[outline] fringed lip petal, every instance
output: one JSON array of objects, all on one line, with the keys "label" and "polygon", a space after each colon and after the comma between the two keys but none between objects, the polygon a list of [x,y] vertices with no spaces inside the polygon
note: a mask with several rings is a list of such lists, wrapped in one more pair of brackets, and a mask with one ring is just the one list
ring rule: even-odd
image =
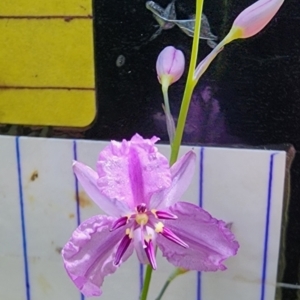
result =
[{"label": "fringed lip petal", "polygon": [[144,139],[140,136],[136,134],[130,141],[123,140],[122,142],[113,141],[100,153],[97,165],[97,169],[99,177],[98,184],[101,192],[109,198],[118,200],[122,202],[125,200],[132,209],[142,202],[148,204],[150,197],[156,192],[168,187],[171,183],[171,177],[167,158],[158,152],[154,144],[158,138]]},{"label": "fringed lip petal", "polygon": [[178,267],[190,270],[205,271],[225,270],[227,268],[221,263],[226,259],[236,254],[240,245],[235,241],[235,237],[226,226],[225,222],[215,219],[207,212],[198,206],[185,202],[178,202],[169,208],[172,213],[178,216],[178,220],[166,220],[164,223],[172,232],[186,243],[189,247],[185,248],[172,242],[160,235],[157,236],[157,244],[160,249],[169,262]]},{"label": "fringed lip petal", "polygon": [[196,162],[196,155],[193,151],[189,151],[184,155],[170,168],[172,181],[171,185],[168,188],[156,193],[152,196],[150,205],[152,208],[161,209],[168,207],[180,200],[181,197],[187,189],[191,182],[194,174]]},{"label": "fringed lip petal", "polygon": [[110,199],[101,193],[97,185],[98,175],[94,170],[87,166],[77,161],[73,161],[73,170],[78,180],[87,194],[106,214],[113,216],[117,216],[127,214],[130,210],[126,202],[121,202],[115,199]]},{"label": "fringed lip petal", "polygon": [[120,242],[125,235],[125,230],[122,228],[117,229],[111,233],[110,229],[115,219],[107,216],[95,216],[85,221],[76,229],[68,242],[64,247],[62,252],[65,268],[69,276],[80,291],[87,297],[94,296],[98,296],[102,294],[101,287],[103,283],[105,276],[109,275],[115,272],[121,263],[127,260],[133,251],[133,245],[129,245],[127,249],[120,260],[119,265],[114,264],[115,257],[118,246]]}]

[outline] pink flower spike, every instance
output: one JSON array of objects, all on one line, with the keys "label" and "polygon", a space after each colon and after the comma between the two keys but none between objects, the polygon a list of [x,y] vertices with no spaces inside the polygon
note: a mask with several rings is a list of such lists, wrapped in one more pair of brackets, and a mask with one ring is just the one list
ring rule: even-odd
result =
[{"label": "pink flower spike", "polygon": [[162,84],[163,88],[167,89],[171,84],[179,80],[182,75],[184,71],[185,65],[185,59],[182,51],[177,49],[172,46],[168,46],[162,50],[159,55],[157,59],[156,66],[157,74],[159,82]]},{"label": "pink flower spike", "polygon": [[228,42],[226,40],[226,43],[238,38],[247,38],[252,36],[256,34],[262,30],[271,20],[277,12],[282,5],[285,0],[259,0],[241,12],[235,20],[229,33],[227,36]]}]

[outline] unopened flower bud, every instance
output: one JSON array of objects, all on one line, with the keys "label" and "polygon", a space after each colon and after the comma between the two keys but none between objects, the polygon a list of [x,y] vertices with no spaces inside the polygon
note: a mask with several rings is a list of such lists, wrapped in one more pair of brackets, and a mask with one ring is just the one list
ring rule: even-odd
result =
[{"label": "unopened flower bud", "polygon": [[168,46],[162,50],[157,59],[156,66],[157,73],[158,79],[161,84],[163,89],[167,89],[173,83],[179,80],[182,75],[184,71],[185,65],[185,59],[182,51],[177,49],[172,46]]},{"label": "unopened flower bud", "polygon": [[242,38],[247,38],[252,36],[256,34],[262,30],[271,20],[277,12],[285,0],[259,0],[241,12],[235,20],[229,33],[227,36],[228,42],[229,42],[235,39]]}]

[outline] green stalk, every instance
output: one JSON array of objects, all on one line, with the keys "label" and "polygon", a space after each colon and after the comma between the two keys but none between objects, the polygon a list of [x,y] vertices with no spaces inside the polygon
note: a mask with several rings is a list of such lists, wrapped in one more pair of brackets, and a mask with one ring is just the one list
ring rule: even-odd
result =
[{"label": "green stalk", "polygon": [[151,279],[152,273],[152,268],[150,264],[148,264],[146,270],[145,276],[144,283],[142,291],[140,298],[140,300],[146,300],[147,298],[148,293]]},{"label": "green stalk", "polygon": [[[170,165],[173,165],[177,160],[182,138],[184,128],[186,120],[188,110],[191,99],[192,94],[196,83],[194,80],[194,73],[196,66],[198,54],[198,50],[200,33],[201,22],[201,18],[203,7],[203,0],[196,0],[196,8],[195,27],[193,41],[191,57],[189,68],[188,75],[183,98],[176,130],[174,140],[171,146],[171,150]],[[148,293],[152,274],[152,269],[151,265],[147,265],[146,271],[143,288],[141,293],[140,300],[147,300]]]},{"label": "green stalk", "polygon": [[188,74],[187,80],[186,84],[182,103],[179,116],[176,130],[174,140],[171,146],[171,152],[170,165],[173,165],[176,161],[178,157],[179,150],[181,143],[184,129],[187,115],[192,95],[196,82],[194,79],[194,73],[196,66],[198,54],[198,49],[200,33],[201,22],[201,18],[203,7],[203,0],[196,0],[196,7],[195,28],[192,49],[191,57]]},{"label": "green stalk", "polygon": [[169,102],[168,91],[168,87],[164,88],[166,87],[162,87],[162,91],[164,100],[165,110],[170,113],[171,113],[170,108]]},{"label": "green stalk", "polygon": [[175,269],[171,275],[170,275],[168,279],[165,283],[159,294],[155,300],[161,300],[170,283],[174,280],[177,276],[182,274],[181,270],[177,269]]}]

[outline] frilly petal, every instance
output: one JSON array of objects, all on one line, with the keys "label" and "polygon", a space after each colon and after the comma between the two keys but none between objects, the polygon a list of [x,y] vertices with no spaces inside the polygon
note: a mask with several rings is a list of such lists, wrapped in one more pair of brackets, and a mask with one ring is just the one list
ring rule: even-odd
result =
[{"label": "frilly petal", "polygon": [[176,162],[170,169],[171,173],[172,183],[168,188],[158,192],[153,195],[151,199],[150,207],[155,209],[164,208],[172,205],[182,199],[180,198],[186,190],[190,184],[194,174],[195,169],[196,157],[195,153],[193,151],[189,151]]},{"label": "frilly petal", "polygon": [[98,215],[89,219],[81,224],[74,232],[68,243],[64,247],[62,252],[65,268],[69,276],[80,291],[87,297],[94,296],[98,296],[102,294],[101,287],[105,276],[109,275],[115,272],[121,263],[127,260],[133,251],[133,245],[131,244],[122,258],[118,266],[113,263],[117,247],[122,238],[125,234],[124,228],[120,228],[110,233],[110,229],[115,219],[110,217]]},{"label": "frilly petal", "polygon": [[97,165],[97,169],[99,177],[98,182],[98,186],[103,194],[109,198],[127,202],[130,207],[133,208],[142,203],[148,204],[150,198],[153,193],[168,187],[171,183],[171,178],[168,160],[161,154],[157,150],[154,144],[158,139],[155,137],[151,139],[144,139],[137,134],[129,141],[124,140],[120,142],[113,141],[100,153]]},{"label": "frilly petal", "polygon": [[189,248],[184,248],[166,239],[162,236],[158,235],[157,240],[157,244],[169,262],[178,267],[190,270],[205,271],[225,270],[227,268],[221,263],[226,259],[236,254],[239,247],[239,245],[231,231],[226,226],[225,222],[215,219],[207,212],[198,206],[185,202],[178,202],[169,208],[171,212],[178,216],[178,220],[167,220],[164,222],[166,227],[170,229],[180,238],[189,245]]},{"label": "frilly petal", "polygon": [[77,161],[73,161],[73,171],[85,191],[88,195],[106,214],[117,217],[121,215],[126,215],[130,210],[126,202],[121,202],[115,199],[110,199],[106,196],[101,193],[99,188],[97,185],[98,175],[94,170],[87,166]]}]

